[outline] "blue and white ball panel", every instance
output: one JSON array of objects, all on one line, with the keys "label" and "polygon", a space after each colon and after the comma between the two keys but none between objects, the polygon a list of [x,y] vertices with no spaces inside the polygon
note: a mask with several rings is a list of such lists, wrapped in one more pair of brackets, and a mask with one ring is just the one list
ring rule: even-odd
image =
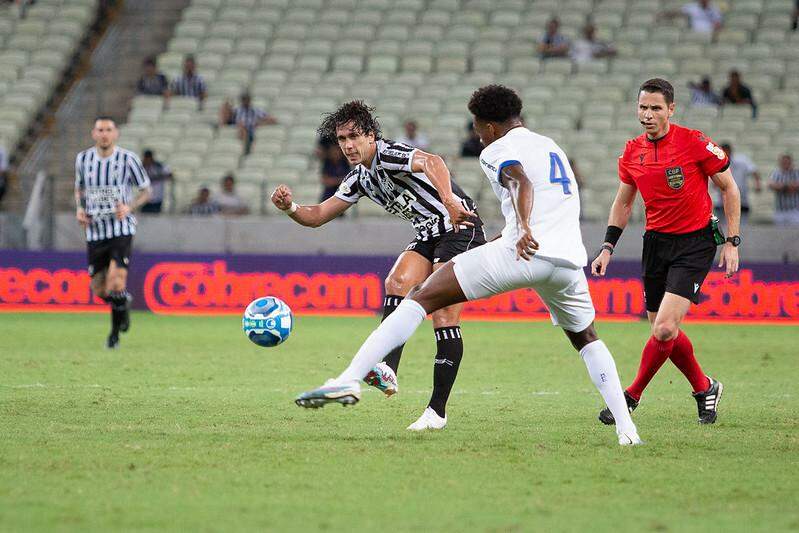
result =
[{"label": "blue and white ball panel", "polygon": [[279,345],[289,337],[293,327],[293,315],[288,305],[280,299],[273,297],[264,297],[255,300],[248,305],[243,318],[242,327],[245,334],[252,342],[264,347],[271,347]]}]

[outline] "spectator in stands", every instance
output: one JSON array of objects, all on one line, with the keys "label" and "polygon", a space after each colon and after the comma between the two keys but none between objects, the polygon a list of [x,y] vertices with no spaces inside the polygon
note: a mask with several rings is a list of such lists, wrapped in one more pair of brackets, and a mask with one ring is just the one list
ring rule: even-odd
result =
[{"label": "spectator in stands", "polygon": [[204,186],[199,189],[197,197],[191,203],[188,210],[191,215],[200,216],[205,216],[218,214],[220,211],[220,207],[211,197],[210,191],[208,187]]},{"label": "spectator in stands", "polygon": [[469,121],[466,126],[467,134],[467,138],[461,143],[461,157],[479,157],[483,149],[483,146],[478,135],[474,129],[473,122]]},{"label": "spectator in stands", "polygon": [[770,177],[769,188],[775,192],[775,212],[774,216],[775,224],[782,226],[799,226],[799,170],[794,167],[792,158],[790,154],[785,154],[780,157],[778,168],[773,171]]},{"label": "spectator in stands", "polygon": [[724,89],[722,94],[724,103],[734,105],[750,105],[752,110],[752,117],[755,118],[757,113],[757,108],[750,88],[741,82],[740,74],[736,69],[729,72],[729,83]]},{"label": "spectator in stands", "polygon": [[321,150],[325,151],[321,157],[321,176],[322,190],[319,201],[320,203],[333,196],[343,180],[351,170],[350,166],[340,147],[336,144],[332,145],[328,144]]},{"label": "spectator in stands", "polygon": [[574,62],[578,64],[584,64],[596,59],[611,57],[615,56],[617,52],[613,46],[608,43],[597,40],[595,35],[596,29],[594,25],[589,21],[583,28],[583,36],[574,43],[571,48],[571,57]]},{"label": "spectator in stands", "polygon": [[7,153],[4,146],[0,145],[0,201],[1,201],[6,192],[7,188],[8,176],[8,158]]},{"label": "spectator in stands", "polygon": [[166,181],[173,179],[173,175],[168,167],[155,159],[153,150],[146,149],[143,153],[142,165],[150,178],[151,184],[151,194],[148,202],[142,206],[141,212],[150,213],[161,213],[164,198]]},{"label": "spectator in stands", "polygon": [[[761,183],[761,179],[756,166],[748,156],[739,152],[734,152],[730,143],[722,143],[721,147],[727,155],[730,162],[730,168],[733,178],[737,185],[740,192],[741,206],[741,218],[742,222],[746,220],[750,211],[750,206],[748,198],[750,177],[754,182],[754,191],[759,194],[762,190]],[[713,191],[714,210],[719,218],[724,215],[722,197],[720,191],[714,186]]]},{"label": "spectator in stands", "polygon": [[143,95],[168,96],[169,86],[167,78],[165,75],[157,70],[156,62],[153,57],[148,57],[143,62],[143,72],[137,83],[137,93]]},{"label": "spectator in stands", "polygon": [[718,107],[722,102],[721,97],[713,91],[710,78],[705,76],[698,85],[690,81],[688,85],[691,90],[691,102],[693,106],[703,106]]},{"label": "spectator in stands", "polygon": [[219,194],[215,195],[214,200],[219,207],[222,214],[227,215],[244,215],[249,213],[249,208],[247,204],[235,191],[235,179],[232,174],[228,174],[222,178],[221,185],[221,190]]},{"label": "spectator in stands", "polygon": [[538,51],[542,59],[557,58],[563,58],[568,57],[570,48],[570,40],[559,32],[560,24],[558,17],[553,17],[547,22],[545,34],[539,40]]},{"label": "spectator in stands", "polygon": [[659,18],[674,18],[682,16],[686,18],[692,31],[698,33],[711,34],[715,35],[722,27],[723,23],[723,18],[719,9],[715,6],[711,4],[710,0],[699,0],[683,5],[680,10],[670,10],[659,13]]},{"label": "spectator in stands", "polygon": [[200,75],[196,73],[196,63],[193,55],[187,55],[184,60],[182,75],[173,80],[171,86],[171,93],[176,95],[196,98],[201,106],[205,99],[207,94],[207,88],[204,79]]},{"label": "spectator in stands", "polygon": [[404,134],[395,140],[397,141],[422,150],[427,150],[430,144],[428,138],[423,134],[418,131],[418,124],[413,120],[407,120],[404,124]]},{"label": "spectator in stands", "polygon": [[255,129],[263,125],[277,124],[276,118],[269,114],[264,110],[252,106],[251,97],[249,93],[245,92],[240,95],[240,106],[233,108],[228,100],[224,102],[220,111],[220,125],[236,125],[238,129],[239,137],[244,143],[244,153],[249,155],[254,139]]},{"label": "spectator in stands", "polygon": [[796,0],[792,18],[792,22],[791,27],[792,31],[796,31],[799,27],[799,0]]}]

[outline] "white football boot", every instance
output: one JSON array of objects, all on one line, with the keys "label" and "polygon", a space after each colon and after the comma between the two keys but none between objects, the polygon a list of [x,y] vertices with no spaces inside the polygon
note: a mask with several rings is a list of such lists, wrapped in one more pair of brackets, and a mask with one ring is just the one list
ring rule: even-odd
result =
[{"label": "white football boot", "polygon": [[637,433],[631,432],[618,432],[618,439],[619,445],[624,446],[634,446],[643,445],[644,443],[640,438]]},{"label": "white football boot", "polygon": [[407,427],[407,430],[414,431],[422,431],[430,429],[435,430],[439,430],[445,428],[447,424],[447,417],[440,417],[431,407],[427,407],[418,420]]}]

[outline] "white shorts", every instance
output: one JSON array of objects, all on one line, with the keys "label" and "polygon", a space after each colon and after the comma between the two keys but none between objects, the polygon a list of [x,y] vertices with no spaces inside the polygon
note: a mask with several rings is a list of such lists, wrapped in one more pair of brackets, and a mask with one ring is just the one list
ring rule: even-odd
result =
[{"label": "white shorts", "polygon": [[520,288],[533,288],[548,308],[553,324],[571,332],[579,332],[585,330],[594,321],[595,311],[588,288],[588,284],[583,270],[551,259],[534,257],[529,261],[522,259],[516,259],[516,251],[498,239],[458,255],[453,259],[455,275],[461,288],[468,299],[473,300],[484,298]]}]

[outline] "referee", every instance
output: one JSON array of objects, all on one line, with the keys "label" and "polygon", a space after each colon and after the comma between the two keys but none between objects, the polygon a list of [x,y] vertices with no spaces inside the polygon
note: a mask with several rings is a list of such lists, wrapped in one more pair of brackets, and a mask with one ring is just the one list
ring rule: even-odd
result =
[{"label": "referee", "polygon": [[[119,132],[113,119],[104,116],[96,118],[92,134],[95,146],[77,154],[75,168],[76,172],[75,183],[76,218],[86,232],[88,255],[88,269],[93,293],[111,305],[112,329],[107,341],[107,347],[113,349],[119,345],[119,332],[126,332],[130,327],[129,306],[131,298],[126,289],[127,272],[133,236],[136,231],[136,219],[131,213],[147,202],[150,196],[150,180],[139,159],[134,153],[116,146]],[[132,195],[134,183],[140,191],[134,200]]]},{"label": "referee", "polygon": [[[723,243],[719,266],[726,267],[726,277],[731,277],[738,269],[740,194],[729,168],[729,159],[723,150],[701,132],[670,123],[675,109],[673,87],[667,80],[651,78],[640,87],[638,99],[638,118],[646,133],[628,142],[618,162],[620,185],[610,211],[607,231],[602,249],[592,264],[593,275],[604,276],[615,247],[629,219],[636,194],[640,191],[646,211],[646,231],[643,237],[642,272],[646,308],[653,334],[644,348],[637,376],[625,393],[630,412],[637,407],[644,389],[666,360],[670,359],[686,377],[692,386],[700,424],[713,424],[717,416],[717,408],[723,389],[722,384],[704,373],[695,357],[692,343],[679,327],[692,303],[698,304],[700,288],[713,263],[717,246]],[[712,213],[712,202],[708,193],[708,177],[720,188],[729,236],[725,240]],[[606,408],[598,416],[604,424],[614,424],[614,418]]]}]

